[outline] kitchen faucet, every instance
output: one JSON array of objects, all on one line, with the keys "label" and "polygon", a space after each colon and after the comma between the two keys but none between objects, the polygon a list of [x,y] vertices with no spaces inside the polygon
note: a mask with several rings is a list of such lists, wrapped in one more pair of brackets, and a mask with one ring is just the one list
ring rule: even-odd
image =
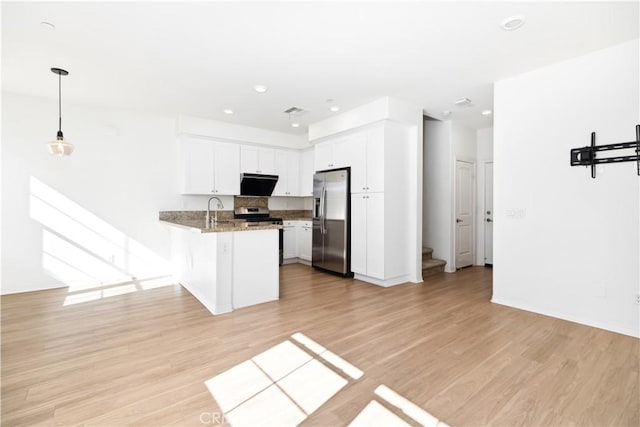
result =
[{"label": "kitchen faucet", "polygon": [[216,196],[212,196],[214,197],[209,198],[208,203],[206,217],[206,228],[210,228],[211,224],[211,217],[210,213],[211,209],[210,204],[211,200],[216,199],[217,201],[217,206],[215,210],[214,211],[214,224],[218,223],[217,222],[217,213],[218,209],[224,209],[224,207],[222,201]]}]

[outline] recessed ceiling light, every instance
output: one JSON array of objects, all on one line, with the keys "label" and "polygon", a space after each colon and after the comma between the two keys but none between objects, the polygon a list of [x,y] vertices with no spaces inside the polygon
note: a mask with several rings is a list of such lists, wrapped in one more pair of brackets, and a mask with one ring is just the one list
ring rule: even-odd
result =
[{"label": "recessed ceiling light", "polygon": [[263,93],[267,92],[268,88],[266,86],[262,85],[255,85],[254,88],[255,91],[259,93]]},{"label": "recessed ceiling light", "polygon": [[55,25],[49,22],[43,21],[40,23],[41,28],[48,31],[52,31],[56,29]]},{"label": "recessed ceiling light", "polygon": [[228,115],[233,115],[234,113],[235,112],[231,109],[227,108],[228,109],[224,109],[223,112]]},{"label": "recessed ceiling light", "polygon": [[524,16],[520,15],[514,15],[505,19],[501,24],[501,28],[506,31],[512,31],[517,29],[523,26],[525,22]]},{"label": "recessed ceiling light", "polygon": [[455,101],[454,104],[457,106],[466,106],[470,104],[471,102],[471,100],[465,97],[464,97]]},{"label": "recessed ceiling light", "polygon": [[341,109],[339,108],[341,107],[333,105],[335,106],[331,106],[330,109],[331,112],[337,112]]},{"label": "recessed ceiling light", "polygon": [[480,113],[483,115],[487,116],[492,114],[492,110],[486,109],[488,110],[484,110]]},{"label": "recessed ceiling light", "polygon": [[295,128],[301,127],[300,126],[300,124],[296,122],[292,122],[294,123],[291,123],[291,126]]}]

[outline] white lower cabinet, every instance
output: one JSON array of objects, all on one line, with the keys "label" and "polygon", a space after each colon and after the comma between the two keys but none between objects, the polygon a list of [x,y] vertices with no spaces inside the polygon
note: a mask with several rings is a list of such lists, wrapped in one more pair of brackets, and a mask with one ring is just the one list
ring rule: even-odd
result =
[{"label": "white lower cabinet", "polygon": [[385,232],[384,215],[384,193],[368,193],[364,194],[351,194],[351,267],[353,272],[381,280],[385,280],[385,245],[384,236]]},{"label": "white lower cabinet", "polygon": [[284,221],[283,226],[283,259],[289,259],[297,257],[297,238],[296,221]]},{"label": "white lower cabinet", "polygon": [[300,221],[297,230],[297,236],[298,258],[307,261],[311,261],[312,247],[312,221]]},{"label": "white lower cabinet", "polygon": [[311,221],[284,221],[283,226],[283,257],[285,260],[298,258],[307,261],[311,261],[312,241],[312,225]]}]

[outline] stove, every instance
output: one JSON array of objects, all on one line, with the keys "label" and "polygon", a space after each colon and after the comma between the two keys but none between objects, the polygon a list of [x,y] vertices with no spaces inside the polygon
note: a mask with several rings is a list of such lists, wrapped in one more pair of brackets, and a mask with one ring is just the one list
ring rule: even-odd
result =
[{"label": "stove", "polygon": [[[282,225],[284,219],[280,218],[271,217],[268,208],[258,207],[239,207],[234,209],[234,219],[242,219],[249,223],[260,225],[271,225],[273,224]],[[279,229],[279,264],[283,265],[283,229]]]}]

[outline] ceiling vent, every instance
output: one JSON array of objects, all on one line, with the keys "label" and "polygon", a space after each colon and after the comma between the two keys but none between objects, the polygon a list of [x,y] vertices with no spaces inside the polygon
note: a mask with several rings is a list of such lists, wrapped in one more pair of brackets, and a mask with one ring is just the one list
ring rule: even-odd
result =
[{"label": "ceiling vent", "polygon": [[306,113],[307,112],[303,109],[298,107],[291,107],[283,112],[286,114],[296,116],[300,116]]},{"label": "ceiling vent", "polygon": [[455,101],[454,104],[459,107],[463,107],[467,106],[471,104],[471,100],[463,97]]}]

